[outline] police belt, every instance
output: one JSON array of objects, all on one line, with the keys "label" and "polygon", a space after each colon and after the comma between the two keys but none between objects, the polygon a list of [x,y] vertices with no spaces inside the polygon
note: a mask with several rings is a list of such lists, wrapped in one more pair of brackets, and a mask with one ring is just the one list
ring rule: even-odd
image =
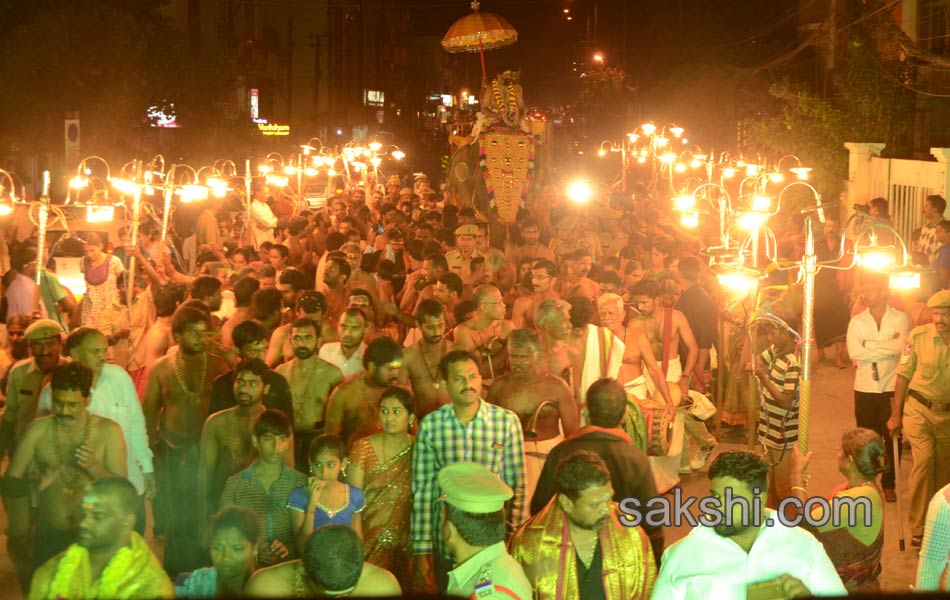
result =
[{"label": "police belt", "polygon": [[926,407],[931,410],[936,410],[943,411],[950,410],[950,402],[945,402],[941,403],[928,400],[921,394],[915,390],[909,388],[908,394],[913,398]]}]

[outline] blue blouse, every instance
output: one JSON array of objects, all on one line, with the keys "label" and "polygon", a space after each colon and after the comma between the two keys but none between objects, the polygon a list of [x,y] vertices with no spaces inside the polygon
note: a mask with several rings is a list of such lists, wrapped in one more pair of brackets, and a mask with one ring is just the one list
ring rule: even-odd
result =
[{"label": "blue blouse", "polygon": [[[332,510],[320,504],[314,509],[314,518],[313,531],[325,525],[337,524],[351,527],[353,516],[363,510],[365,506],[365,498],[363,492],[358,488],[346,484],[346,502],[343,508]],[[288,502],[290,507],[305,513],[309,503],[309,495],[305,488],[295,488],[289,495]]]}]

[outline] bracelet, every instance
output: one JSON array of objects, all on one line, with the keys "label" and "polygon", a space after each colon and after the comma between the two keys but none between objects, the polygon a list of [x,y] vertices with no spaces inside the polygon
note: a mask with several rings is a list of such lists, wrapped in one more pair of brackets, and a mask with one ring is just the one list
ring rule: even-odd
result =
[{"label": "bracelet", "polygon": [[791,486],[791,488],[790,488],[793,492],[797,490],[801,491],[803,494],[807,494],[807,489],[801,486]]}]

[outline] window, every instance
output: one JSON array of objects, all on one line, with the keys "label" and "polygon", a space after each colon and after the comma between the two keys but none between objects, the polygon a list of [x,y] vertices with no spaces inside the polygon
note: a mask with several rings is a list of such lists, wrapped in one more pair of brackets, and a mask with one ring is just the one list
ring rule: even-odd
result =
[{"label": "window", "polygon": [[918,25],[917,29],[918,41],[923,48],[936,54],[950,56],[950,0],[918,0]]}]

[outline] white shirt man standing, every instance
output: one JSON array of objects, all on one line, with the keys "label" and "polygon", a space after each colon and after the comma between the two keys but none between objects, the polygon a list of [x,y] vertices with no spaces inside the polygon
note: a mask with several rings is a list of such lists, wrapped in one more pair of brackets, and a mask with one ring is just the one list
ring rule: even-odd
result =
[{"label": "white shirt man standing", "polygon": [[[896,370],[900,356],[906,346],[910,329],[910,322],[907,314],[888,305],[888,277],[866,272],[862,278],[861,301],[868,308],[853,316],[849,324],[847,335],[848,354],[857,364],[854,383],[855,418],[857,426],[873,430],[883,437],[886,449],[891,447],[886,423],[890,412],[895,387]],[[883,495],[887,502],[896,502],[893,453],[889,451],[885,453],[889,468],[882,476]]]}]

